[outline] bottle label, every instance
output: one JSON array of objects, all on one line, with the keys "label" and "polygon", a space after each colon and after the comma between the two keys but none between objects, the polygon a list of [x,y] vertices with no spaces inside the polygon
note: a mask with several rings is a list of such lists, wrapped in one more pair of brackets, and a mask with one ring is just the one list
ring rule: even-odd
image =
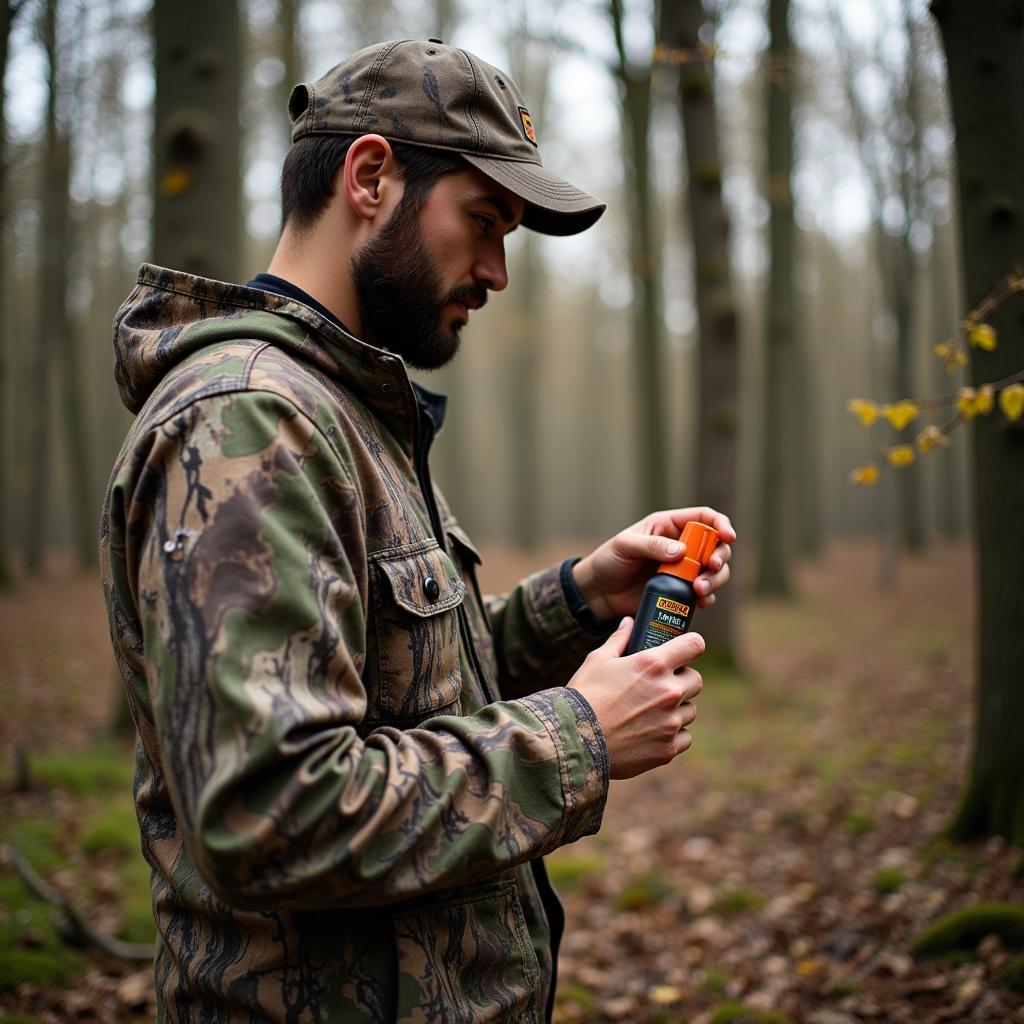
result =
[{"label": "bottle label", "polygon": [[687,628],[690,606],[665,597],[659,597],[656,602],[653,616],[649,621],[645,630],[640,647],[641,650],[653,648],[685,632]]}]

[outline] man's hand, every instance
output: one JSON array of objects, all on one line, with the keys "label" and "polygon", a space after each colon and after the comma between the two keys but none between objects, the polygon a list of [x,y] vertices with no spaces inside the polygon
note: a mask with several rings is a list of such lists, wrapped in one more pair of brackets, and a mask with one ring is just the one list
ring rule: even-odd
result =
[{"label": "man's hand", "polygon": [[737,537],[728,517],[707,507],[670,510],[654,513],[617,534],[579,562],[573,568],[574,579],[596,619],[609,619],[635,613],[645,584],[661,562],[678,560],[686,553],[677,539],[686,523],[696,520],[715,529],[721,538],[704,571],[694,583],[699,596],[698,607],[705,608],[714,603],[716,591],[728,581],[730,574],[731,545]]},{"label": "man's hand", "polygon": [[627,617],[603,645],[590,653],[568,685],[578,690],[590,703],[602,728],[610,755],[611,777],[615,779],[629,778],[667,763],[691,746],[692,738],[686,728],[696,718],[696,708],[691,702],[702,690],[702,677],[689,664],[704,652],[704,640],[699,634],[689,633],[676,637],[657,647],[623,657],[634,621]]}]

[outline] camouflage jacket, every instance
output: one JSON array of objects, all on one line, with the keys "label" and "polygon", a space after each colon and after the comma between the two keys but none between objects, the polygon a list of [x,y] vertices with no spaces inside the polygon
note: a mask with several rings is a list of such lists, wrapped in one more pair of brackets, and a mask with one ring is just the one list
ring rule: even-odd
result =
[{"label": "camouflage jacket", "polygon": [[137,415],[113,470],[101,522],[101,561],[112,639],[137,728],[135,796],[158,928],[156,975],[160,1019],[174,1022],[539,1021],[549,1015],[560,913],[537,858],[599,827],[608,786],[607,750],[586,699],[564,685],[594,643],[571,615],[555,568],[530,576],[502,599],[483,598],[474,578],[478,554],[429,481],[419,408],[401,359],[355,340],[300,301],[143,265],[137,284],[115,319],[116,377],[124,403]]}]

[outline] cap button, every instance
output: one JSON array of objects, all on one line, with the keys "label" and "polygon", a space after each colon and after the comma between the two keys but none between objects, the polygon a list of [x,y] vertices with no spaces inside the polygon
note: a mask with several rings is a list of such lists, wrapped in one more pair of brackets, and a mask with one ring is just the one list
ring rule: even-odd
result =
[{"label": "cap button", "polygon": [[441,45],[445,45],[442,39],[435,38],[431,38],[427,40],[429,42]]},{"label": "cap button", "polygon": [[440,595],[440,586],[438,582],[435,578],[428,576],[423,580],[423,591],[428,600],[432,603],[437,601]]}]

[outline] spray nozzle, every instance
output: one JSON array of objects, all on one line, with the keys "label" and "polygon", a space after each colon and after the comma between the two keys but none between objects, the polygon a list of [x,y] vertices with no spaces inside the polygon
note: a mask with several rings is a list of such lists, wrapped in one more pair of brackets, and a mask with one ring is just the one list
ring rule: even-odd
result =
[{"label": "spray nozzle", "polygon": [[693,582],[707,562],[718,543],[719,536],[716,530],[698,522],[688,522],[684,528],[679,538],[685,547],[685,556],[677,561],[661,563],[658,572],[671,574]]}]

